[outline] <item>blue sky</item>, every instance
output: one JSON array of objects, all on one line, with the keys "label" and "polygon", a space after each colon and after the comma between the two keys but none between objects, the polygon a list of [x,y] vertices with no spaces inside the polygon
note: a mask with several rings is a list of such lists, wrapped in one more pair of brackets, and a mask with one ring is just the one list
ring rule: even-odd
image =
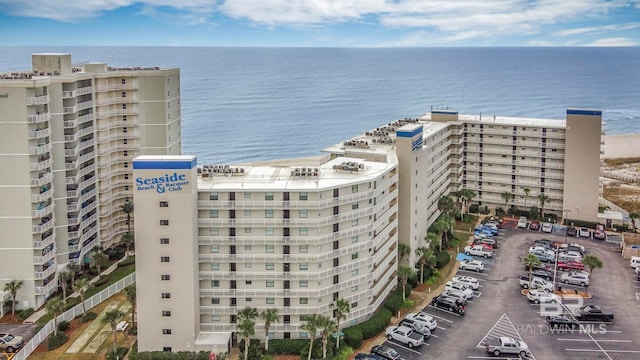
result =
[{"label": "blue sky", "polygon": [[340,0],[41,0],[0,0],[0,45],[65,45],[240,46],[329,47],[419,47],[442,46],[640,46],[640,0]]}]

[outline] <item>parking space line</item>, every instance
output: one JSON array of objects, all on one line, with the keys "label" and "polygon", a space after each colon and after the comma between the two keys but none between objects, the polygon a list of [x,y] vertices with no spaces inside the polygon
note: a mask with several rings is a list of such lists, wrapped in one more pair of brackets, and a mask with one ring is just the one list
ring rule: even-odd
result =
[{"label": "parking space line", "polygon": [[421,355],[421,352],[414,350],[411,348],[405,346],[400,343],[390,340],[388,340],[386,341],[392,344],[400,347],[404,349]]},{"label": "parking space line", "polygon": [[427,305],[428,307],[433,308],[439,311],[446,312],[448,314],[454,315],[458,317],[462,315],[455,313],[447,311],[449,310],[442,309],[438,307],[431,305]]},{"label": "parking space line", "polygon": [[477,272],[472,270],[459,269],[458,272],[462,271],[466,273],[467,272],[472,274],[485,276],[489,276],[490,275],[481,272]]},{"label": "parking space line", "polygon": [[[568,351],[581,352],[603,352],[606,354],[607,352],[614,353],[640,353],[640,350],[615,350],[609,349],[605,350],[589,349],[583,349],[579,348],[575,349],[571,348],[567,348],[564,350]],[[608,355],[606,356],[610,359],[611,359]]]},{"label": "parking space line", "polygon": [[[568,341],[585,342],[589,342],[592,340],[588,339],[581,339],[563,338],[558,338],[557,341]],[[597,339],[594,341],[605,342],[632,342],[632,340],[625,340],[607,339]]]},{"label": "parking space line", "polygon": [[[453,321],[436,315],[430,314],[432,313],[428,313],[424,312],[427,314],[439,320],[441,320],[449,323],[453,323]],[[430,304],[429,306],[431,306]]]}]

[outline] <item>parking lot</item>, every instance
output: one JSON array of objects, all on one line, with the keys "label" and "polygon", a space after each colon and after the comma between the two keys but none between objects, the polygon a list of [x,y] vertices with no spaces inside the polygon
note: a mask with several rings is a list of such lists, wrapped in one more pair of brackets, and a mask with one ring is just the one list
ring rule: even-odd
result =
[{"label": "parking lot", "polygon": [[[468,304],[466,314],[461,316],[429,305],[422,310],[438,320],[438,328],[422,347],[411,349],[392,341],[385,342],[398,351],[405,360],[412,360],[437,358],[442,359],[520,359],[517,355],[490,356],[486,351],[485,344],[487,340],[496,339],[501,336],[509,336],[525,341],[531,349],[526,359],[625,359],[640,358],[640,336],[638,330],[640,323],[640,282],[635,280],[635,275],[627,260],[623,259],[617,246],[604,241],[573,237],[567,238],[568,242],[578,243],[586,247],[587,252],[597,255],[604,263],[604,268],[594,270],[588,291],[591,295],[591,299],[585,299],[584,304],[596,304],[613,311],[615,316],[614,323],[581,323],[582,330],[567,331],[563,333],[551,332],[542,315],[540,305],[533,305],[521,292],[519,277],[527,274],[522,261],[535,239],[545,238],[555,242],[565,242],[564,233],[556,229],[550,234],[511,227],[500,231],[498,236],[500,248],[495,249],[494,259],[479,259],[485,263],[485,270],[481,272],[458,270],[458,274],[476,277],[481,284]],[[561,284],[563,290],[574,290],[585,291],[583,287]],[[579,301],[566,299],[565,304]]]}]

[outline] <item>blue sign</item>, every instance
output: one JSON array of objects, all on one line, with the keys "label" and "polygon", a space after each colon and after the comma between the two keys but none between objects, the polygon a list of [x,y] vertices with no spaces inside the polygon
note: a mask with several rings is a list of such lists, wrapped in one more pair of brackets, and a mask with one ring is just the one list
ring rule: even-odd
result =
[{"label": "blue sign", "polygon": [[420,150],[422,148],[423,140],[422,136],[417,137],[419,138],[412,139],[412,151]]},{"label": "blue sign", "polygon": [[145,178],[139,177],[135,179],[136,186],[138,191],[142,191],[154,189],[159,193],[164,193],[167,191],[171,192],[176,191],[181,191],[183,185],[188,185],[190,181],[186,180],[187,176],[186,174],[179,174],[175,172],[172,174],[165,174],[164,176],[156,177]]}]

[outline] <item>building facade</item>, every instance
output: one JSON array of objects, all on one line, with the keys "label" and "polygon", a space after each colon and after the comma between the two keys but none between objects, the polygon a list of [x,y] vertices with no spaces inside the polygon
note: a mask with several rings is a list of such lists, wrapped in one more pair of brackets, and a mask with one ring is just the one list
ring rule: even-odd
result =
[{"label": "building facade", "polygon": [[[70,54],[33,54],[31,71],[0,74],[0,166],[0,196],[4,200],[0,206],[0,231],[3,235],[0,251],[4,256],[0,266],[0,290],[8,281],[21,280],[23,285],[18,294],[18,308],[41,307],[49,295],[58,289],[57,272],[69,263],[82,264],[90,250],[99,245],[106,247],[118,242],[127,229],[126,216],[119,207],[132,197],[132,158],[142,154],[181,154],[180,113],[180,74],[178,69],[142,68],[113,68],[104,63],[89,63],[73,67]],[[5,292],[1,300],[9,298]]]}]

